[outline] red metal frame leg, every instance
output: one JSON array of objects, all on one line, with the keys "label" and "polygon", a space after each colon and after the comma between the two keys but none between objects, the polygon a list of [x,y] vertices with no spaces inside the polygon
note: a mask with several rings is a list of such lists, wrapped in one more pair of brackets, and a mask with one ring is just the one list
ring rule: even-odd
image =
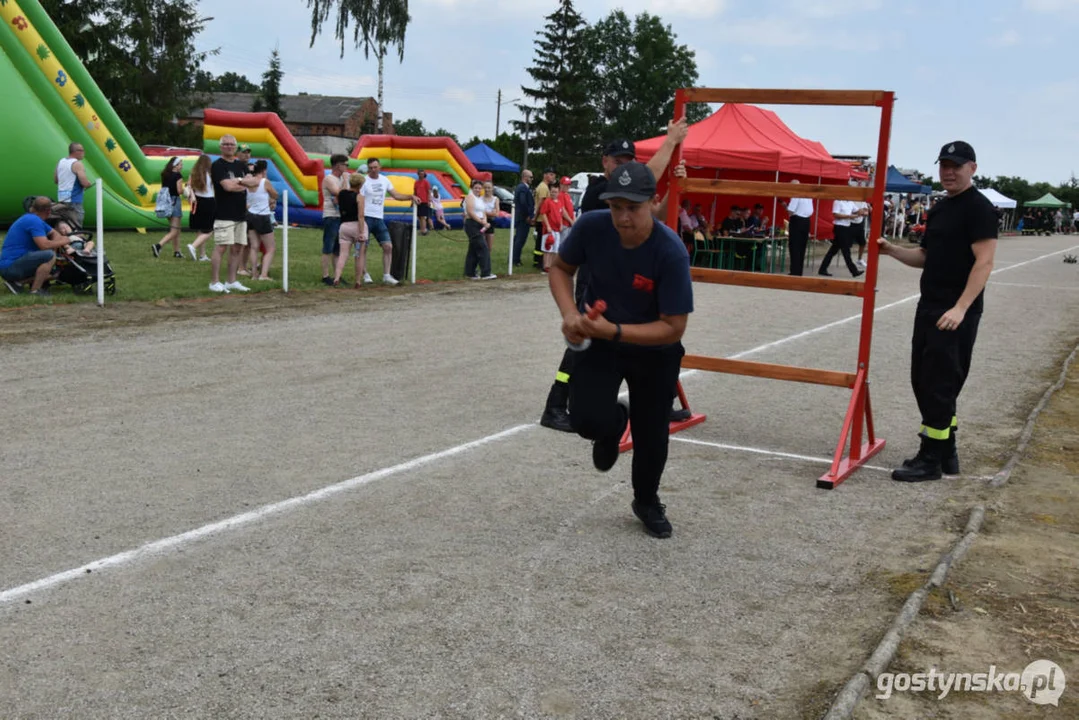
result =
[{"label": "red metal frame leg", "polygon": [[[885,447],[885,440],[875,438],[869,398],[869,389],[865,370],[860,370],[857,375],[855,384],[831,467],[827,473],[818,479],[816,487],[824,489],[833,489],[841,483]],[[863,420],[867,431],[867,442],[863,444],[861,440],[861,432]],[[843,456],[848,445],[849,438],[850,454]]]},{"label": "red metal frame leg", "polygon": [[[690,411],[690,417],[682,421],[670,422],[669,427],[669,434],[674,434],[688,428],[702,423],[707,419],[707,415],[693,413],[689,406],[688,401],[683,388],[679,380],[676,385],[677,394],[682,408]],[[627,427],[620,442],[619,448],[620,452],[625,452],[633,448],[632,429],[627,423]]]}]

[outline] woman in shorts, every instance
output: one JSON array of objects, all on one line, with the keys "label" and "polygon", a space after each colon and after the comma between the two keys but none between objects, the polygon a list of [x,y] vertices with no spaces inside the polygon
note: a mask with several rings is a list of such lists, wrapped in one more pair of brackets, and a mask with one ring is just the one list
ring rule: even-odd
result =
[{"label": "woman in shorts", "polygon": [[355,275],[354,289],[359,289],[362,281],[368,283],[373,282],[366,272],[366,253],[368,238],[368,230],[366,222],[362,220],[364,208],[364,198],[360,191],[365,181],[364,174],[354,173],[349,176],[348,185],[338,193],[338,208],[340,212],[339,249],[332,285],[339,288],[342,274],[351,247],[354,255]]},{"label": "woman in shorts", "polygon": [[[249,250],[248,260],[251,266],[251,277],[256,280],[267,281],[272,279],[268,275],[275,251],[275,242],[273,229],[274,211],[278,194],[266,178],[268,165],[266,160],[259,160],[254,164],[253,175],[259,182],[257,187],[248,189],[248,205],[246,218]],[[260,247],[262,252],[261,267],[258,261]]]},{"label": "woman in shorts", "polygon": [[181,172],[183,161],[178,157],[171,157],[167,163],[161,174],[161,185],[163,190],[167,188],[170,194],[172,203],[170,213],[168,217],[169,230],[160,241],[152,245],[152,250],[155,257],[159,257],[163,246],[171,242],[173,246],[174,257],[182,259],[182,255],[179,251],[179,243],[181,232],[182,204],[184,185]]},{"label": "woman in shorts", "polygon": [[216,205],[210,172],[211,160],[209,156],[204,154],[199,157],[190,173],[187,190],[191,209],[189,216],[189,228],[198,234],[196,238],[187,248],[194,261],[211,261],[202,248],[213,233],[213,225]]},{"label": "woman in shorts", "polygon": [[438,225],[447,230],[452,229],[445,219],[444,210],[438,186],[433,186],[431,190],[431,196],[432,226],[434,229],[438,229]]}]

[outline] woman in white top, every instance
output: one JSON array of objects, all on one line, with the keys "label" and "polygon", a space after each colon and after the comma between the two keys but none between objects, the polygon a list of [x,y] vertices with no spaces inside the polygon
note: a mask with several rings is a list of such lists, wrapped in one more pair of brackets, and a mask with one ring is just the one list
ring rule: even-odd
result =
[{"label": "woman in white top", "polygon": [[500,208],[500,202],[494,192],[493,182],[488,181],[484,183],[484,194],[483,198],[486,215],[489,225],[489,227],[485,234],[489,252],[493,252],[494,228],[493,222],[499,216]]},{"label": "woman in white top", "polygon": [[496,277],[491,271],[490,253],[485,236],[490,225],[483,196],[484,190],[482,181],[476,179],[472,181],[471,192],[465,199],[464,208],[465,214],[464,229],[468,238],[469,245],[465,260],[464,275],[470,279],[492,279]]},{"label": "woman in white top", "polygon": [[437,229],[439,224],[444,229],[448,230],[452,228],[445,219],[443,206],[438,186],[432,186],[431,191],[431,201],[430,201],[433,217],[432,228]]},{"label": "woman in white top", "polygon": [[190,173],[186,190],[191,209],[189,216],[189,227],[196,232],[197,236],[193,243],[188,244],[187,248],[193,259],[207,262],[211,260],[204,251],[198,255],[204,244],[213,234],[213,225],[216,207],[210,170],[211,166],[211,158],[204,154],[199,157]]},{"label": "woman in white top", "polygon": [[[258,160],[254,166],[254,177],[259,180],[257,187],[248,189],[248,205],[246,219],[248,230],[248,236],[250,272],[253,279],[265,281],[272,280],[268,275],[275,251],[275,244],[273,230],[273,214],[278,194],[266,178],[267,170],[267,160]],[[262,253],[261,272],[257,257],[261,246]]]}]

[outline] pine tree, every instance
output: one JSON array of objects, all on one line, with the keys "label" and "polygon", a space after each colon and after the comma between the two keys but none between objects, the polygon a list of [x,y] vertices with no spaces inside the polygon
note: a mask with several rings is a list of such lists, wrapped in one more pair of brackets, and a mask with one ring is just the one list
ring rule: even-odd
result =
[{"label": "pine tree", "polygon": [[281,107],[280,85],[283,75],[278,48],[274,48],[271,55],[268,69],[262,75],[262,84],[253,104],[252,110],[256,112],[264,111],[276,113],[283,121],[287,116]]},{"label": "pine tree", "polygon": [[590,104],[587,89],[588,70],[584,42],[588,25],[574,7],[572,0],[559,0],[559,8],[546,18],[546,25],[537,35],[533,66],[528,69],[536,87],[522,89],[525,95],[534,103],[529,128],[523,121],[514,121],[516,128],[523,132],[528,131],[530,148],[540,151],[548,164],[567,169],[594,163],[600,141],[595,135],[595,114]]}]

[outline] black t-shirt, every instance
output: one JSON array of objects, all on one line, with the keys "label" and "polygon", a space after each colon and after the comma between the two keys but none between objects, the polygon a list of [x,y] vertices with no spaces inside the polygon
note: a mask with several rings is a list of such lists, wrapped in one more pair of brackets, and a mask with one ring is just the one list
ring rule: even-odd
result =
[{"label": "black t-shirt", "polygon": [[721,224],[721,230],[723,234],[730,234],[740,232],[743,230],[744,226],[741,218],[733,218],[727,217]]},{"label": "black t-shirt", "polygon": [[358,222],[358,212],[357,193],[349,189],[344,189],[339,192],[337,201],[340,215],[340,219],[342,223],[349,222]]},{"label": "black t-shirt", "polygon": [[245,163],[239,160],[227,161],[222,157],[212,163],[211,174],[216,204],[215,219],[227,221],[244,221],[246,217],[246,207],[247,193],[246,188],[236,192],[226,191],[221,185],[221,181],[225,179],[234,179],[239,180],[244,177],[246,169]]},{"label": "black t-shirt", "polygon": [[181,174],[176,172],[169,172],[164,174],[162,182],[162,187],[167,187],[173,198],[180,197],[179,184],[182,179]]},{"label": "black t-shirt", "polygon": [[[975,257],[971,246],[977,241],[998,238],[996,215],[992,203],[973,187],[955,196],[946,197],[931,208],[920,244],[925,251],[926,258],[920,284],[921,294],[919,309],[944,312],[953,307],[962,295],[975,262]],[[968,312],[982,313],[984,290],[969,307]]]},{"label": "black t-shirt", "polygon": [[598,210],[608,209],[608,205],[606,201],[599,199],[599,196],[605,192],[607,188],[607,177],[601,177],[589,183],[586,189],[580,204],[580,213]]}]

